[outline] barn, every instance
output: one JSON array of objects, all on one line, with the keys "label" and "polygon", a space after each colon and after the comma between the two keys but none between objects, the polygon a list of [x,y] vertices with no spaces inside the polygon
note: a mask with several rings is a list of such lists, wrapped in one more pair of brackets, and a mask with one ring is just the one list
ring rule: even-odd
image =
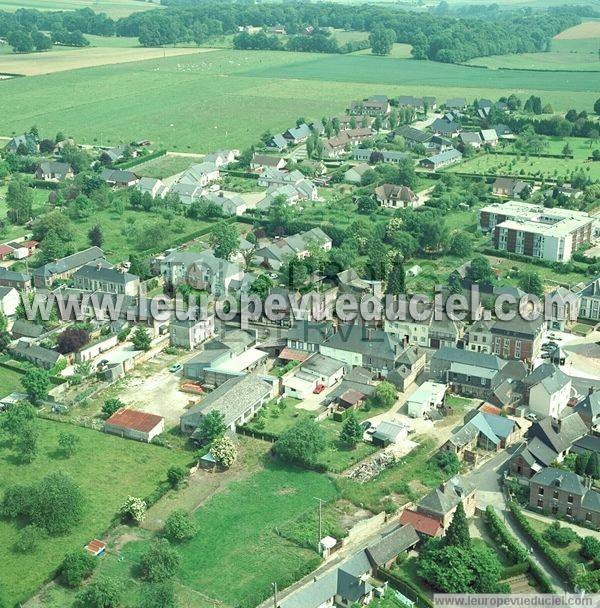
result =
[{"label": "barn", "polygon": [[104,428],[105,432],[140,441],[149,442],[164,430],[164,418],[157,415],[126,408],[121,408],[105,421]]}]

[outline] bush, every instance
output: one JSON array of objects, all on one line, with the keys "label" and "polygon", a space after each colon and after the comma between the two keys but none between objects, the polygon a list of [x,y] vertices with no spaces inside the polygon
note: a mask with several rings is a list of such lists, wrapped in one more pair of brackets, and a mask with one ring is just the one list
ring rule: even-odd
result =
[{"label": "bush", "polygon": [[555,522],[542,533],[543,538],[556,546],[564,547],[578,539],[578,535],[569,527],[561,527],[559,522]]},{"label": "bush", "polygon": [[174,576],[180,561],[179,555],[166,539],[162,539],[154,542],[140,560],[140,567],[141,577],[150,582],[163,582],[169,580]]},{"label": "bush", "polygon": [[581,544],[580,554],[586,559],[593,561],[595,565],[600,563],[600,540],[594,537],[589,536],[582,539]]},{"label": "bush", "polygon": [[74,608],[117,608],[120,604],[120,597],[121,589],[119,584],[113,578],[105,577],[93,581],[82,590],[77,596],[74,604]]},{"label": "bush", "polygon": [[167,474],[167,478],[172,488],[177,489],[186,477],[186,470],[179,466],[174,465],[168,468]]},{"label": "bush", "polygon": [[34,525],[28,525],[20,530],[19,534],[14,546],[15,551],[25,554],[30,554],[34,552],[38,546],[40,542],[45,536],[45,530]]},{"label": "bush", "polygon": [[76,551],[66,555],[60,568],[60,574],[64,583],[69,587],[73,588],[77,587],[87,578],[93,573],[97,562],[96,558],[86,551]]},{"label": "bush", "polygon": [[140,498],[128,496],[120,509],[121,516],[126,520],[132,521],[138,524],[142,522],[145,518],[147,506],[146,502]]},{"label": "bush", "polygon": [[168,517],[165,522],[164,529],[164,534],[167,539],[172,542],[175,543],[183,542],[194,537],[197,532],[197,526],[188,513],[182,509],[175,509]]},{"label": "bush", "polygon": [[529,556],[527,551],[516,538],[509,531],[504,523],[491,505],[488,505],[485,513],[485,522],[492,537],[502,548],[507,557],[510,559],[513,565],[527,561]]}]

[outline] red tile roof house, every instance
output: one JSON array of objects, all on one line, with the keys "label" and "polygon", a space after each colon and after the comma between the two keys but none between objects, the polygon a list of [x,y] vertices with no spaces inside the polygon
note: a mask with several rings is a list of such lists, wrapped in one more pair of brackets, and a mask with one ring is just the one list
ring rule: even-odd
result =
[{"label": "red tile roof house", "polygon": [[6,259],[11,255],[15,248],[7,244],[3,244],[1,245],[0,246],[0,260],[2,260]]},{"label": "red tile roof house", "polygon": [[140,441],[149,442],[164,430],[164,418],[160,416],[135,410],[125,408],[121,408],[106,420],[103,429],[105,432]]}]

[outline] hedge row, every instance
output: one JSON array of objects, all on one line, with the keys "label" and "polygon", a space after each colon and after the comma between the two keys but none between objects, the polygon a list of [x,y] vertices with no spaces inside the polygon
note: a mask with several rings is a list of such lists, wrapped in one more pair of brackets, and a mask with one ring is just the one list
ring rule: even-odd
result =
[{"label": "hedge row", "polygon": [[542,552],[545,557],[552,565],[559,574],[573,586],[577,575],[577,567],[574,562],[570,562],[562,558],[558,553],[543,537],[532,525],[528,518],[525,516],[519,506],[515,502],[510,502],[509,507],[515,519],[522,530],[536,547]]},{"label": "hedge row", "polygon": [[547,153],[543,153],[535,154],[531,153],[527,154],[502,150],[490,150],[489,153],[493,155],[497,154],[501,155],[516,156],[523,156],[545,158],[571,159],[574,158],[573,154],[568,155]]},{"label": "hedge row", "polygon": [[167,154],[167,149],[160,149],[156,151],[146,155],[142,155],[135,157],[123,162],[115,164],[115,167],[119,169],[126,169],[142,164],[146,162],[163,156]]},{"label": "hedge row", "polygon": [[486,508],[485,520],[492,537],[497,543],[501,544],[505,553],[514,563],[504,569],[502,578],[504,579],[528,572],[536,581],[540,589],[545,593],[554,593],[555,590],[550,580],[546,574],[531,557],[527,551],[515,537],[510,532],[491,505]]},{"label": "hedge row", "polygon": [[506,555],[511,561],[513,565],[522,563],[528,561],[529,555],[527,551],[521,544],[509,531],[504,523],[491,505],[488,505],[485,513],[485,521],[491,536],[498,544],[502,546]]},{"label": "hedge row", "polygon": [[511,252],[487,247],[482,247],[477,249],[478,252],[487,255],[504,258],[509,260],[523,262],[552,269],[559,273],[563,270],[566,272],[574,272],[582,274],[587,274],[587,268],[576,264],[570,263],[567,268],[566,265],[559,262],[552,262],[542,259],[534,258]]}]

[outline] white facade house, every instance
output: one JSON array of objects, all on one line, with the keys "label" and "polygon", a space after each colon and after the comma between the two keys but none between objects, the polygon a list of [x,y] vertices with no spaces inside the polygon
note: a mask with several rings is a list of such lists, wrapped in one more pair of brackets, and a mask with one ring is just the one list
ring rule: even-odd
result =
[{"label": "white facade house", "polygon": [[16,315],[17,308],[20,303],[20,299],[19,292],[13,287],[0,287],[0,309],[3,314],[8,317]]},{"label": "white facade house", "polygon": [[541,417],[550,417],[558,419],[563,411],[566,407],[571,396],[572,382],[571,378],[565,374],[557,367],[548,363],[544,363],[530,373],[524,380],[525,385],[529,387],[529,398],[528,402],[530,411]]}]

